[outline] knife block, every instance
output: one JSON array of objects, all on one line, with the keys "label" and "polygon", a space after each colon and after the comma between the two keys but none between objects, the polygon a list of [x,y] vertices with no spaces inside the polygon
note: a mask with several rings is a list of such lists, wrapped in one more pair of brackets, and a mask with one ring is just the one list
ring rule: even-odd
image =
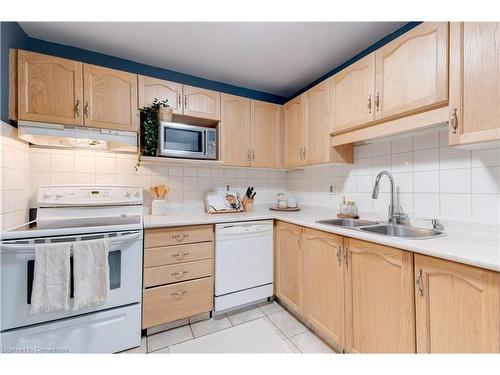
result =
[{"label": "knife block", "polygon": [[254,199],[251,199],[246,196],[243,197],[242,202],[243,208],[245,212],[249,212],[253,211],[253,205]]}]

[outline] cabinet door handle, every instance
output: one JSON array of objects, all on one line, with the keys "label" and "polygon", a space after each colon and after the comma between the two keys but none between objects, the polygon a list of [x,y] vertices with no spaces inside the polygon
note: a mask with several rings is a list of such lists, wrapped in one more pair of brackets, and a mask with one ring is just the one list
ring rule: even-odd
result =
[{"label": "cabinet door handle", "polygon": [[89,103],[87,100],[85,103],[84,112],[85,118],[88,118],[89,114]]},{"label": "cabinet door handle", "polygon": [[344,250],[344,260],[346,268],[347,270],[348,268],[348,263],[349,249],[347,248],[345,249]]},{"label": "cabinet door handle", "polygon": [[189,234],[175,234],[177,235],[172,235],[172,239],[173,238],[178,241],[180,242],[185,240],[185,239],[189,237]]},{"label": "cabinet door handle", "polygon": [[380,110],[380,95],[378,91],[375,97],[375,104],[377,112]]},{"label": "cabinet door handle", "polygon": [[80,117],[80,102],[77,98],[75,105],[75,111],[76,117]]},{"label": "cabinet door handle", "polygon": [[181,109],[182,105],[182,96],[180,92],[178,95],[178,109]]},{"label": "cabinet door handle", "polygon": [[186,290],[182,290],[184,291],[174,292],[176,293],[171,293],[171,296],[175,297],[178,298],[176,297],[181,297],[189,292]]},{"label": "cabinet door handle", "polygon": [[340,266],[341,266],[342,258],[342,248],[343,247],[339,246],[337,248],[337,257],[339,265]]},{"label": "cabinet door handle", "polygon": [[252,150],[252,159],[254,162],[255,158],[255,150]]},{"label": "cabinet door handle", "polygon": [[186,93],[184,96],[184,109],[187,109],[188,105],[188,96]]},{"label": "cabinet door handle", "polygon": [[172,272],[172,276],[177,279],[180,279],[190,271],[185,270],[183,271]]},{"label": "cabinet door handle", "polygon": [[251,159],[251,153],[250,149],[247,149],[247,159],[250,163]]},{"label": "cabinet door handle", "polygon": [[422,274],[422,270],[421,268],[417,274],[416,279],[416,285],[418,289],[420,296],[422,296],[424,295],[423,288]]},{"label": "cabinet door handle", "polygon": [[373,96],[369,95],[367,103],[367,106],[369,110],[369,113],[373,112],[371,111],[372,105],[372,97]]},{"label": "cabinet door handle", "polygon": [[172,254],[172,257],[178,260],[182,260],[185,257],[189,255],[189,252],[182,252],[184,253],[180,253]]},{"label": "cabinet door handle", "polygon": [[457,113],[457,108],[455,108],[454,107],[453,112],[450,118],[450,125],[452,128],[452,133],[455,134],[457,133],[458,124]]}]

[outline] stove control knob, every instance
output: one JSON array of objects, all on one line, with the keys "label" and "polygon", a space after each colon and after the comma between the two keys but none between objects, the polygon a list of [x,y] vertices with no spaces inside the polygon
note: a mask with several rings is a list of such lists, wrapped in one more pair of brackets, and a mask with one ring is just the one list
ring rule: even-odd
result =
[{"label": "stove control knob", "polygon": [[47,199],[51,197],[51,194],[48,192],[44,192],[43,194],[43,198]]},{"label": "stove control knob", "polygon": [[134,196],[136,197],[134,198],[139,198],[140,197],[140,193],[137,191]]},{"label": "stove control knob", "polygon": [[62,198],[63,197],[63,193],[61,191],[57,191],[59,192],[56,192],[56,198]]},{"label": "stove control knob", "polygon": [[130,192],[127,191],[125,194],[126,199],[127,198],[130,198],[131,195]]}]

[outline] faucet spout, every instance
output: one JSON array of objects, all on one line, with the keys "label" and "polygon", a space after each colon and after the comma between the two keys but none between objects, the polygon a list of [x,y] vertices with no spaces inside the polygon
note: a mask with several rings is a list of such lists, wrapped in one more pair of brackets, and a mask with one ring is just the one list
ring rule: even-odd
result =
[{"label": "faucet spout", "polygon": [[376,178],[375,183],[372,194],[372,199],[378,199],[380,186],[380,181],[383,176],[387,176],[390,182],[390,201],[388,219],[388,223],[391,224],[395,223],[395,204],[394,183],[394,179],[391,173],[387,171],[381,171]]}]

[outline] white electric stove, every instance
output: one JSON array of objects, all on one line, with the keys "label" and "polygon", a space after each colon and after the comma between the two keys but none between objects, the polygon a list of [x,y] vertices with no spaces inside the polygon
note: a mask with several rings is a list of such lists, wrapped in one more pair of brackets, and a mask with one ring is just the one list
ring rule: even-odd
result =
[{"label": "white electric stove", "polygon": [[[40,187],[38,191],[36,222],[2,232],[1,253],[1,348],[3,352],[29,352],[113,353],[140,345],[141,331],[142,251],[143,225],[142,219],[143,201],[142,188],[134,186],[102,185],[53,185]],[[99,238],[109,238],[110,293],[108,301],[101,306],[75,311],[71,310],[30,314],[30,306],[35,256],[35,244],[40,243],[86,241]]]}]

